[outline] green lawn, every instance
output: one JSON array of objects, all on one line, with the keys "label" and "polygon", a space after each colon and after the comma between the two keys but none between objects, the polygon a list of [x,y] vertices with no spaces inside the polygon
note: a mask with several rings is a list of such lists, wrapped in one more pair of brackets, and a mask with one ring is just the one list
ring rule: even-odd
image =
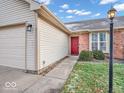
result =
[{"label": "green lawn", "polygon": [[[108,64],[106,63],[88,63],[84,62],[86,63],[77,63],[74,68],[71,74],[64,87],[62,91],[62,93],[108,93]],[[112,93],[124,93],[124,64],[114,64],[114,92]]]}]

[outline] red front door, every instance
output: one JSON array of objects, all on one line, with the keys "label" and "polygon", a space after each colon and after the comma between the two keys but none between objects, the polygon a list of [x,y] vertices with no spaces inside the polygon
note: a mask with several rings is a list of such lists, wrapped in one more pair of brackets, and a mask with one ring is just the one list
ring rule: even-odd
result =
[{"label": "red front door", "polygon": [[79,38],[77,37],[71,37],[71,54],[74,55],[78,55],[79,53]]}]

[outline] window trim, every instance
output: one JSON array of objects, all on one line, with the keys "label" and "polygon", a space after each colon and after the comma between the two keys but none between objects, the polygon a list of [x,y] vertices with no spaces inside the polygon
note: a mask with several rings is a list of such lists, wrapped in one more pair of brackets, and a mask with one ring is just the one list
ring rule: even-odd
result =
[{"label": "window trim", "polygon": [[[100,41],[101,43],[99,36],[100,38],[100,33],[103,33],[101,32],[91,32],[89,36],[89,50],[92,51],[92,34],[94,33],[98,33],[98,47],[97,45],[99,51],[100,49]],[[106,42],[106,51],[103,51],[103,53],[109,53],[109,33],[107,32],[103,32],[106,33],[106,41],[102,41],[105,42]]]}]

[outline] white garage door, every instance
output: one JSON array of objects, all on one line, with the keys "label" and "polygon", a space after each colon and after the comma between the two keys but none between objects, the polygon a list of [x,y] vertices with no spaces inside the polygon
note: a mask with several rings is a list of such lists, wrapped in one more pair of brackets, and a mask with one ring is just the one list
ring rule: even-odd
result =
[{"label": "white garage door", "polygon": [[25,67],[25,27],[22,25],[18,25],[20,26],[14,26],[10,27],[0,28],[0,65],[12,67],[17,68],[24,69]]}]

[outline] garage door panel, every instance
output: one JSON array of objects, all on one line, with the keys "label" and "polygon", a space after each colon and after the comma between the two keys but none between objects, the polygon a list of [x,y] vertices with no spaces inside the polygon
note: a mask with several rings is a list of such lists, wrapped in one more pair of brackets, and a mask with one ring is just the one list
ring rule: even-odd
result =
[{"label": "garage door panel", "polygon": [[25,26],[21,25],[17,26],[8,27],[0,29],[0,65],[2,65],[12,67],[23,69],[24,69],[25,65]]}]

